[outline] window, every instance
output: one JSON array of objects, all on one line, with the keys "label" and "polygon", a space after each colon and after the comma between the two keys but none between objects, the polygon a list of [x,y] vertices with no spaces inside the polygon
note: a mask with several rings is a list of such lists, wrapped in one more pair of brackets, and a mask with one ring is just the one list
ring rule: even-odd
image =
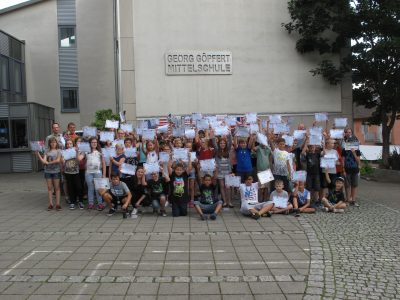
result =
[{"label": "window", "polygon": [[76,43],[75,28],[74,26],[64,26],[59,28],[59,45],[61,48],[65,48],[76,47]]},{"label": "window", "polygon": [[21,64],[17,62],[14,61],[13,65],[14,73],[14,89],[16,93],[22,93],[22,75]]},{"label": "window", "polygon": [[12,136],[12,144],[13,148],[27,148],[28,146],[27,133],[27,123],[26,119],[14,119],[16,120],[11,120]]},{"label": "window", "polygon": [[0,148],[10,148],[9,135],[9,126],[8,119],[0,119]]},{"label": "window", "polygon": [[9,62],[8,58],[4,57],[5,56],[0,56],[0,78],[1,80],[0,85],[0,89],[4,90],[8,90],[10,89],[9,84]]},{"label": "window", "polygon": [[22,43],[17,40],[13,38],[10,38],[10,42],[9,40],[10,46],[10,57],[11,57],[20,61],[22,60]]},{"label": "window", "polygon": [[61,106],[62,112],[79,112],[78,101],[78,88],[61,88],[61,96],[62,104]]}]

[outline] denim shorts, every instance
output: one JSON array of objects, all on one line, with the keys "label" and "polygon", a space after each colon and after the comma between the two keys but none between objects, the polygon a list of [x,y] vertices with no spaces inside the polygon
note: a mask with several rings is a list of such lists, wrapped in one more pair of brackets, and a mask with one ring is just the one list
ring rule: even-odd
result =
[{"label": "denim shorts", "polygon": [[194,201],[194,205],[199,206],[201,209],[203,213],[214,213],[218,205],[222,205],[222,201],[217,201],[216,203],[212,204],[203,204],[199,202],[201,201]]},{"label": "denim shorts", "polygon": [[56,173],[46,173],[45,171],[44,175],[45,179],[61,179],[61,174],[60,172]]}]

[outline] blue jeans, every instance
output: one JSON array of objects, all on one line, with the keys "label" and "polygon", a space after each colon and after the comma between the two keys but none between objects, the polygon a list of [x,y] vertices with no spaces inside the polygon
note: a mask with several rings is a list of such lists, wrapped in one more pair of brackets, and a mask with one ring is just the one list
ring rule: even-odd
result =
[{"label": "blue jeans", "polygon": [[98,205],[103,203],[103,200],[97,190],[95,190],[94,182],[94,178],[101,178],[103,174],[99,173],[86,173],[85,175],[85,179],[87,184],[88,190],[88,203],[90,204],[94,204],[94,192],[96,195]]}]

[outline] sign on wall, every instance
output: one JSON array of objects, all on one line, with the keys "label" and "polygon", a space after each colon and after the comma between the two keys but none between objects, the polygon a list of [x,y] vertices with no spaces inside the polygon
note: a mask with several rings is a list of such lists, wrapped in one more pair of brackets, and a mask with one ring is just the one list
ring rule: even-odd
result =
[{"label": "sign on wall", "polygon": [[166,75],[232,75],[232,51],[210,50],[174,50],[166,53],[165,56],[165,63]]}]

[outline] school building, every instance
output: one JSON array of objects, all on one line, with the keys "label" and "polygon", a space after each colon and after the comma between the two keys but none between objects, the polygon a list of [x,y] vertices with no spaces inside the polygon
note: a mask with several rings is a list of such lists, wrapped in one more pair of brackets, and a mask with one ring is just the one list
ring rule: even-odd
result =
[{"label": "school building", "polygon": [[95,110],[109,108],[115,111],[125,111],[128,121],[170,114],[181,115],[197,112],[213,114],[241,114],[247,112],[256,112],[260,114],[278,113],[297,116],[296,121],[312,120],[314,112],[326,112],[352,119],[352,102],[351,81],[347,80],[341,85],[331,86],[321,78],[312,76],[309,70],[315,67],[318,57],[312,54],[300,55],[295,49],[296,37],[288,34],[280,24],[288,21],[287,1],[279,0],[60,0],[31,0],[0,11],[0,28],[23,41],[25,46],[26,99],[54,108],[55,118],[65,130],[68,122],[73,121],[80,127],[89,124],[94,118]]}]

